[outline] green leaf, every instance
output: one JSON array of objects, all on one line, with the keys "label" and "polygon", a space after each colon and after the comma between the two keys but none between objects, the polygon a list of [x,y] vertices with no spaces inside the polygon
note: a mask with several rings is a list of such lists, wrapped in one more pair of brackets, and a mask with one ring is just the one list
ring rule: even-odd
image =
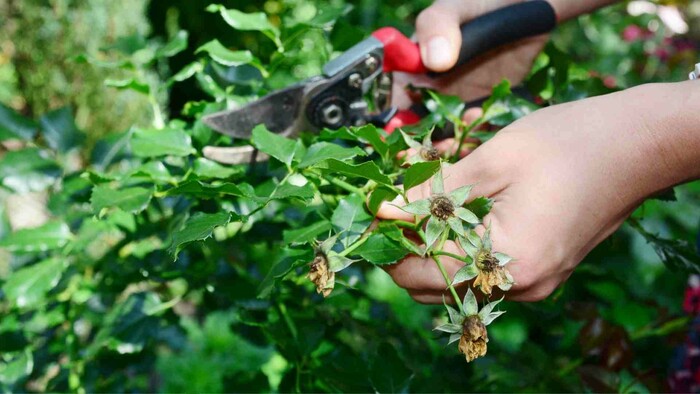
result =
[{"label": "green leaf", "polygon": [[98,213],[104,209],[115,207],[127,212],[135,214],[142,212],[148,205],[151,200],[154,190],[141,187],[130,187],[116,190],[106,184],[94,186],[91,197],[91,204],[94,212]]},{"label": "green leaf", "polygon": [[283,230],[283,242],[288,245],[295,243],[300,243],[302,244],[311,242],[317,239],[320,235],[329,233],[332,228],[331,222],[324,220],[313,223],[307,227],[291,230]]},{"label": "green leaf", "polygon": [[155,183],[166,184],[171,183],[176,181],[176,178],[172,176],[168,170],[162,162],[157,160],[145,163],[138,167],[129,177],[133,178],[141,176],[145,176]]},{"label": "green leaf", "polygon": [[380,186],[373,191],[369,197],[368,207],[371,212],[376,215],[382,203],[386,201],[392,201],[398,194],[395,190],[384,186]]},{"label": "green leaf", "polygon": [[332,175],[335,174],[339,174],[354,178],[361,178],[375,181],[379,184],[391,187],[393,186],[391,179],[387,176],[383,174],[377,164],[371,161],[356,165],[350,164],[333,159],[329,159],[316,165],[315,167],[323,170]]},{"label": "green leaf", "polygon": [[150,86],[146,83],[140,81],[134,78],[128,78],[126,79],[105,79],[104,84],[109,87],[113,87],[120,90],[130,90],[146,95],[150,95]]},{"label": "green leaf", "polygon": [[[168,252],[176,259],[178,254],[183,248],[186,245],[193,242],[206,240],[207,238],[211,237],[214,229],[228,224],[232,218],[232,214],[228,212],[223,212],[212,214],[198,212],[188,219],[181,230],[174,233],[172,237],[172,242]],[[236,216],[234,220],[238,219]]]},{"label": "green leaf", "polygon": [[224,166],[216,162],[203,158],[197,158],[194,162],[193,172],[201,178],[216,178],[221,179],[237,177],[243,174],[245,170],[243,166]]},{"label": "green leaf", "polygon": [[60,248],[72,240],[73,236],[69,228],[64,222],[53,221],[38,227],[18,230],[10,234],[4,239],[0,241],[0,247],[5,248],[11,252],[43,252]]},{"label": "green leaf", "polygon": [[389,151],[389,146],[384,139],[382,134],[379,129],[375,126],[370,124],[352,130],[355,134],[370,144],[381,157],[387,158]]},{"label": "green leaf", "polygon": [[489,213],[493,205],[493,200],[485,197],[478,197],[473,200],[465,205],[465,208],[470,211],[478,217],[481,222],[485,216]]},{"label": "green leaf", "polygon": [[64,153],[81,145],[85,139],[84,133],[77,128],[70,108],[65,107],[50,112],[44,115],[40,118],[40,122],[43,136],[50,147],[60,152]]},{"label": "green leaf", "polygon": [[258,149],[285,164],[290,166],[297,150],[297,141],[287,138],[271,132],[262,124],[255,127],[252,131],[252,136],[251,143]]},{"label": "green leaf", "polygon": [[396,263],[409,253],[401,244],[389,238],[384,233],[373,233],[366,242],[356,249],[353,255],[358,255],[369,262],[376,265],[384,265]]},{"label": "green leaf", "polygon": [[282,249],[281,258],[272,267],[258,288],[258,298],[268,298],[278,282],[294,269],[309,263],[314,259],[314,254],[312,249],[306,247],[302,249],[298,249],[286,248]]},{"label": "green leaf", "polygon": [[439,170],[441,165],[440,161],[433,161],[429,162],[421,162],[414,164],[410,167],[409,167],[404,176],[404,191],[408,191],[412,188],[421,184],[433,177]]},{"label": "green leaf", "polygon": [[199,72],[204,71],[204,65],[199,61],[195,61],[185,66],[168,80],[169,83],[177,82],[181,82],[186,80],[190,78]]},{"label": "green leaf", "polygon": [[216,62],[226,66],[233,67],[253,63],[255,59],[252,53],[248,50],[232,51],[226,48],[216,39],[213,39],[197,49],[195,53],[205,52]]},{"label": "green leaf", "polygon": [[242,197],[249,197],[254,198],[256,196],[247,191],[244,190],[238,187],[246,184],[241,184],[237,185],[232,183],[223,183],[214,185],[205,183],[197,180],[190,180],[166,191],[167,196],[187,194],[192,195],[202,198],[210,198],[217,197],[221,195],[230,195]]},{"label": "green leaf", "polygon": [[315,193],[313,186],[309,183],[299,186],[293,185],[287,182],[276,187],[274,191],[270,197],[270,199],[283,199],[294,198],[309,199],[314,197]]},{"label": "green leaf", "polygon": [[2,289],[6,297],[19,308],[29,308],[38,306],[44,303],[46,293],[55,287],[58,283],[67,265],[65,259],[51,258],[13,272],[9,277],[3,286]]},{"label": "green leaf", "polygon": [[343,147],[336,144],[325,142],[319,142],[312,145],[307,149],[306,153],[298,166],[300,168],[305,168],[311,166],[328,159],[334,159],[344,161],[359,156],[364,156],[367,154],[361,149],[356,147],[348,148]]},{"label": "green leaf", "polygon": [[377,351],[377,356],[373,361],[370,370],[369,378],[376,393],[395,393],[410,392],[409,387],[414,374],[406,365],[399,355],[396,349],[387,342],[382,342]]},{"label": "green leaf", "polygon": [[242,31],[259,31],[264,33],[278,44],[280,32],[278,28],[272,24],[270,22],[265,14],[261,12],[245,13],[235,9],[227,9],[221,5],[214,4],[207,6],[207,11],[212,12],[219,12],[227,24],[237,30]]},{"label": "green leaf", "polygon": [[172,302],[162,303],[157,295],[151,291],[131,294],[125,301],[119,302],[107,313],[102,322],[102,327],[86,350],[85,357],[89,359],[95,356],[100,349],[105,347],[120,354],[131,354],[140,352],[147,344],[156,337],[159,329],[160,323],[156,316],[174,305]]},{"label": "green leaf", "polygon": [[54,183],[61,173],[60,169],[55,161],[49,158],[48,153],[37,148],[26,148],[21,150],[7,152],[0,160],[0,184],[17,193],[22,194],[30,192],[42,191]]},{"label": "green leaf", "polygon": [[176,35],[170,41],[156,51],[155,56],[157,58],[172,57],[183,51],[187,49],[188,43],[188,39],[189,35],[187,31],[181,30],[176,33]]},{"label": "green leaf", "polygon": [[34,359],[29,347],[27,347],[23,352],[18,354],[11,358],[10,358],[8,353],[3,357],[3,361],[0,365],[0,386],[11,386],[21,379],[31,374],[34,369]]},{"label": "green leaf", "polygon": [[144,129],[136,128],[132,136],[130,143],[133,154],[139,157],[174,156],[187,156],[196,152],[191,143],[191,138],[185,131],[178,129]]},{"label": "green leaf", "polygon": [[33,139],[38,130],[38,125],[30,119],[23,117],[11,108],[1,103],[0,104],[0,141],[11,139],[16,139],[29,140]]},{"label": "green leaf", "polygon": [[346,248],[360,237],[363,232],[368,228],[372,221],[373,217],[366,212],[363,199],[357,195],[349,195],[340,201],[337,208],[334,211],[331,218],[331,222],[336,230],[340,234],[340,242]]}]

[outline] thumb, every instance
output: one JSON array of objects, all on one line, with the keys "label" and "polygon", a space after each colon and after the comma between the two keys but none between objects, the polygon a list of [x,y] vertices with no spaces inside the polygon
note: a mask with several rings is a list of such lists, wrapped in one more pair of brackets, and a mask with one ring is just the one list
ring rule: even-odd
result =
[{"label": "thumb", "polygon": [[433,5],[421,12],[416,19],[416,34],[423,62],[428,69],[437,72],[441,72],[449,70],[456,64],[462,40],[460,28],[461,18],[457,8],[465,8],[467,4],[462,4],[461,7],[456,4],[447,4],[443,1],[436,1]]},{"label": "thumb", "polygon": [[423,62],[428,69],[437,72],[447,71],[456,65],[462,42],[460,25],[487,12],[523,0],[437,0],[434,4],[427,8],[418,15],[416,22],[416,35],[419,45]]}]

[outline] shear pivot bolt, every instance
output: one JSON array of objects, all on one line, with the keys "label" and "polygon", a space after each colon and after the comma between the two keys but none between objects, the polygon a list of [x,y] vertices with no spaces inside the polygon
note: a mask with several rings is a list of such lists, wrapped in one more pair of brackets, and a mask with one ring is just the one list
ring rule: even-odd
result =
[{"label": "shear pivot bolt", "polygon": [[372,56],[369,56],[365,61],[365,66],[369,72],[370,73],[372,73],[377,69],[378,65],[378,61],[376,57]]},{"label": "shear pivot bolt", "polygon": [[330,104],[323,109],[322,112],[323,121],[328,125],[333,125],[340,124],[343,118],[343,112],[341,108],[336,104]]},{"label": "shear pivot bolt", "polygon": [[348,78],[348,83],[350,87],[357,88],[361,88],[363,80],[362,76],[358,73],[352,73]]}]

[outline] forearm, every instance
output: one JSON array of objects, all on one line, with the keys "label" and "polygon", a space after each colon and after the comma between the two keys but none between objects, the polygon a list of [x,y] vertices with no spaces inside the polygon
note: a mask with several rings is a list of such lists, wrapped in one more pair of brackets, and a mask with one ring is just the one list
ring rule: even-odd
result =
[{"label": "forearm", "polygon": [[561,22],[571,19],[583,14],[591,12],[599,8],[618,2],[620,0],[549,0],[550,3],[556,11],[557,19]]},{"label": "forearm", "polygon": [[639,114],[642,118],[643,126],[638,140],[642,145],[641,151],[646,158],[647,166],[651,166],[650,171],[657,180],[653,185],[659,190],[693,180],[700,179],[700,112],[697,107],[700,102],[700,85],[697,80],[677,83],[651,84],[629,90],[630,99],[642,106],[644,111]]}]

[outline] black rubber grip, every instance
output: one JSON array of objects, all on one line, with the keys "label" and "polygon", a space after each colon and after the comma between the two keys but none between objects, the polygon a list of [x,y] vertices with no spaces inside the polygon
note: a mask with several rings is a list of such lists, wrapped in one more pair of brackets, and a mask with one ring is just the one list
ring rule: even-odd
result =
[{"label": "black rubber grip", "polygon": [[[554,10],[548,2],[543,0],[535,0],[511,5],[480,16],[461,26],[462,44],[458,60],[455,68],[460,66],[481,55],[504,45],[526,38],[548,33],[556,27],[556,15]],[[429,73],[433,76],[439,76],[450,72],[449,71],[441,73]]]}]

